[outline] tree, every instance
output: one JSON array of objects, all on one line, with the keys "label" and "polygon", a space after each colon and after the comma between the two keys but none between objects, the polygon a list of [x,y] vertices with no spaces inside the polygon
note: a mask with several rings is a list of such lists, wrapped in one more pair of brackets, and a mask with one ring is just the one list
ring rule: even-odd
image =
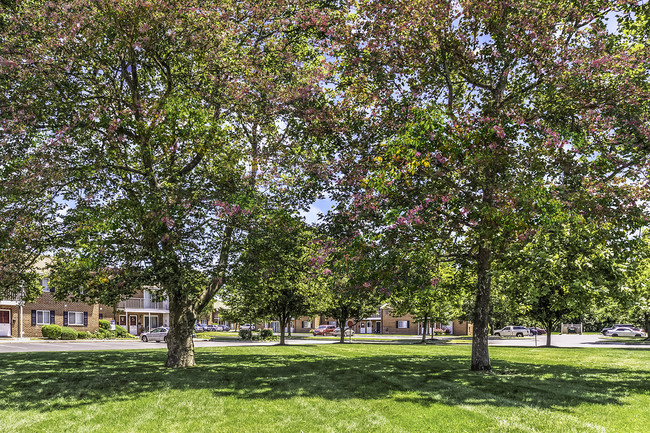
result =
[{"label": "tree", "polygon": [[266,318],[279,321],[280,329],[280,345],[285,345],[285,331],[292,318],[306,314],[312,310],[312,306],[322,294],[320,281],[322,277],[316,275],[311,264],[314,234],[299,218],[292,216],[281,210],[267,212],[252,229],[243,245],[238,261],[234,268],[232,277],[223,294],[223,300],[242,317],[257,318]]},{"label": "tree", "polygon": [[610,225],[599,227],[589,223],[584,217],[572,215],[564,215],[552,221],[545,227],[540,228],[527,242],[513,245],[510,251],[504,255],[503,261],[495,266],[496,284],[510,292],[510,297],[524,307],[524,314],[544,326],[547,330],[546,345],[550,347],[552,330],[565,318],[578,316],[588,311],[598,298],[617,292],[619,287],[624,284],[626,274],[624,265],[627,254],[624,244],[631,242],[620,238],[620,233]]},{"label": "tree", "polygon": [[326,288],[322,298],[323,305],[320,309],[321,313],[336,320],[341,329],[340,342],[345,343],[345,330],[346,326],[352,327],[362,319],[376,313],[379,307],[387,298],[388,291],[375,271],[377,247],[370,242],[355,228],[355,224],[340,218],[339,214],[334,214],[327,224],[322,225],[321,237],[318,241],[318,249],[311,262],[312,266],[325,277],[324,283]]},{"label": "tree", "polygon": [[471,370],[491,370],[488,347],[492,265],[515,239],[535,225],[543,211],[536,201],[546,194],[561,194],[561,180],[566,176],[579,180],[572,196],[564,194],[564,204],[595,214],[632,210],[631,215],[637,215],[634,187],[622,177],[639,174],[621,170],[630,160],[610,157],[626,153],[614,144],[617,128],[596,115],[604,109],[635,100],[634,89],[625,86],[591,99],[595,92],[586,90],[606,87],[620,71],[635,70],[643,61],[644,55],[631,55],[605,31],[605,16],[615,6],[607,0],[580,5],[574,2],[518,1],[403,1],[359,1],[353,30],[340,55],[344,60],[340,75],[350,106],[362,107],[355,112],[365,118],[365,131],[383,131],[357,140],[341,157],[343,167],[354,162],[364,164],[340,183],[357,183],[361,199],[348,212],[375,206],[387,214],[396,210],[400,224],[419,225],[422,231],[444,229],[462,243],[462,262],[473,264],[476,275],[474,323]]},{"label": "tree", "polygon": [[[170,330],[166,365],[174,368],[195,365],[191,330],[197,315],[212,300],[228,278],[232,246],[247,236],[245,226],[261,200],[296,210],[311,201],[312,169],[320,164],[315,137],[323,131],[325,99],[321,90],[329,70],[318,46],[334,13],[329,2],[299,1],[285,3],[236,1],[102,1],[73,0],[62,2],[24,2],[0,35],[0,75],[12,77],[12,82],[3,81],[3,130],[2,145],[15,149],[15,142],[27,143],[26,153],[57,175],[46,191],[67,207],[59,216],[56,242],[50,248],[87,267],[81,275],[94,276],[111,269],[160,288],[170,301]],[[126,297],[134,290],[132,283],[111,286]],[[96,290],[85,294],[76,289],[78,297],[94,303]],[[203,285],[197,286],[197,271],[208,278]],[[66,290],[56,290],[58,298],[73,294]]]},{"label": "tree", "polygon": [[391,292],[390,304],[394,309],[396,315],[412,314],[423,327],[422,340],[424,344],[428,331],[428,323],[443,323],[456,319],[461,316],[463,298],[466,294],[466,275],[459,269],[455,269],[453,264],[437,262],[430,257],[428,250],[411,252],[410,256],[402,256],[396,273],[398,284]]}]

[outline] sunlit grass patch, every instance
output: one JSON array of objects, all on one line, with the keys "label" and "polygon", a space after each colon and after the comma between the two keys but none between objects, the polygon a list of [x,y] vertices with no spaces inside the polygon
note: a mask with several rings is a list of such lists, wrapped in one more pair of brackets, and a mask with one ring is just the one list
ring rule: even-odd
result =
[{"label": "sunlit grass patch", "polygon": [[649,350],[593,348],[579,349],[491,347],[494,372],[487,374],[469,372],[470,346],[454,345],[345,344],[341,345],[253,346],[197,349],[197,367],[173,370],[164,368],[165,350],[52,353],[13,353],[0,355],[0,432],[162,431],[189,432],[211,431],[228,432],[334,432],[357,431],[390,432],[532,432],[643,432],[650,423]]}]

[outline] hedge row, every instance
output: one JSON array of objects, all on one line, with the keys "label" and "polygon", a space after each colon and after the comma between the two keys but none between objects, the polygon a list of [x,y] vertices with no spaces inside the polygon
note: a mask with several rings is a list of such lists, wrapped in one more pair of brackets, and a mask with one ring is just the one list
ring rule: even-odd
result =
[{"label": "hedge row", "polygon": [[[75,329],[68,327],[62,327],[58,325],[46,325],[42,326],[41,330],[43,337],[53,340],[59,339],[64,340],[89,339],[93,338],[98,339],[131,338],[135,338],[128,333],[125,328],[118,325],[114,331],[109,330],[110,326],[109,321],[100,320],[100,327],[93,333],[86,331],[76,331]],[[107,322],[105,324],[101,322]]]}]

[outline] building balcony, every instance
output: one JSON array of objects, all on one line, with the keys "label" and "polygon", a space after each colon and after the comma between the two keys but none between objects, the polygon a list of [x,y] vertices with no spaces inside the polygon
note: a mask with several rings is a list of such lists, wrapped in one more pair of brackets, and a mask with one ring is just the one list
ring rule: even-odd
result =
[{"label": "building balcony", "polygon": [[149,311],[154,312],[169,312],[169,301],[167,300],[157,302],[150,299],[142,298],[131,298],[124,301],[118,303],[117,308],[124,311],[131,312],[145,312]]}]

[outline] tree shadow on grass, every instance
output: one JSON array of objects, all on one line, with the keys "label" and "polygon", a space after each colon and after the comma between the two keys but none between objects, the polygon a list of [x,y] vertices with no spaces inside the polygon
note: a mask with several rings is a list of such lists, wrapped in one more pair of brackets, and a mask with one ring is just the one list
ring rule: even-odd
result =
[{"label": "tree shadow on grass", "polygon": [[585,404],[619,405],[626,396],[650,392],[647,382],[648,372],[619,368],[587,368],[568,365],[531,364],[500,359],[492,360],[497,374],[476,374],[468,371],[469,356],[438,354],[434,352],[403,355],[392,353],[356,356],[307,346],[291,346],[278,355],[278,347],[247,348],[243,354],[226,350],[197,350],[198,367],[186,369],[167,369],[162,367],[166,354],[165,350],[49,353],[17,353],[0,355],[0,410],[56,410],[80,407],[93,403],[133,400],[144,394],[169,390],[208,390],[216,397],[274,400],[316,396],[328,400],[363,399],[389,399],[420,404],[477,405],[548,408],[567,408]]}]

